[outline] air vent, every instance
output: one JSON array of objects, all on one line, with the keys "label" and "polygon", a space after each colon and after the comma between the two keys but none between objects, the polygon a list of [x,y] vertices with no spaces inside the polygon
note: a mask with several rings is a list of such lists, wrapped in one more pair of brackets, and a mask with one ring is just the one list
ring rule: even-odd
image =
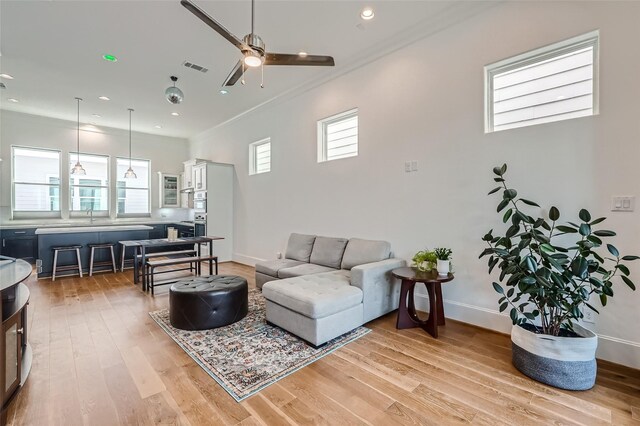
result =
[{"label": "air vent", "polygon": [[185,67],[193,69],[200,72],[205,73],[208,71],[208,68],[206,68],[188,61],[184,61],[183,64]]}]

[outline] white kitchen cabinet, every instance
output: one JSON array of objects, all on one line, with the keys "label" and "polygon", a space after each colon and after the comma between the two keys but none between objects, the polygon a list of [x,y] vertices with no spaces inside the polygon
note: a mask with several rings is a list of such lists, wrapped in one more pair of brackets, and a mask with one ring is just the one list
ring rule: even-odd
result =
[{"label": "white kitchen cabinet", "polygon": [[192,170],[193,182],[193,187],[195,191],[207,191],[207,163],[200,163],[202,164],[197,164],[193,166]]},{"label": "white kitchen cabinet", "polygon": [[193,167],[196,163],[196,160],[190,160],[184,162],[184,177],[182,180],[182,189],[190,189],[194,188],[193,179]]},{"label": "white kitchen cabinet", "polygon": [[175,174],[166,174],[158,171],[160,184],[160,208],[175,208],[180,207],[180,182],[179,175]]}]

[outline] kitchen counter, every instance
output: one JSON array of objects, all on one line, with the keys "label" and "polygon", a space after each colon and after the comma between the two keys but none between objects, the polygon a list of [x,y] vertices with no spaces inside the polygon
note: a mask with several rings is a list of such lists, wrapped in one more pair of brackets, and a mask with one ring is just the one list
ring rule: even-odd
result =
[{"label": "kitchen counter", "polygon": [[67,227],[43,227],[45,228],[38,227],[35,232],[36,235],[57,234],[86,233],[105,232],[127,231],[148,230],[152,230],[153,227],[145,225],[107,225],[105,226]]},{"label": "kitchen counter", "polygon": [[102,219],[98,219],[91,224],[87,219],[68,220],[52,219],[24,220],[6,221],[0,225],[0,229],[22,229],[68,227],[80,227],[109,226],[132,225],[165,224],[181,224],[185,221],[175,219],[172,220],[164,218],[160,219],[145,218],[141,219],[118,219],[114,220]]}]

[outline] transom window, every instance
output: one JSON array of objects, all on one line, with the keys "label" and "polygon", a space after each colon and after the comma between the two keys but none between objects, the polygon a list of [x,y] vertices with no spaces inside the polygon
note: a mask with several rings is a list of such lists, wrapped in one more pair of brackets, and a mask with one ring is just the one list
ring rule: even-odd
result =
[{"label": "transom window", "polygon": [[68,170],[70,171],[79,160],[86,172],[86,175],[76,175],[69,173],[70,197],[70,215],[76,216],[92,210],[94,215],[100,215],[107,216],[109,212],[109,156],[86,154],[79,153],[79,159],[77,153],[69,153],[69,159]]},{"label": "transom window", "polygon": [[12,188],[13,214],[14,218],[27,217],[60,217],[60,151],[35,148],[20,147],[14,146],[12,150]]},{"label": "transom window", "polygon": [[357,108],[320,120],[317,125],[318,135],[318,162],[322,162],[351,157],[358,155],[358,109]]},{"label": "transom window", "polygon": [[489,65],[485,67],[486,84],[486,132],[496,131],[592,115],[597,114],[598,78],[598,43],[599,35],[596,31]]},{"label": "transom window", "polygon": [[270,172],[271,168],[271,147],[270,138],[267,138],[249,145],[249,174],[251,175]]},{"label": "transom window", "polygon": [[117,183],[116,187],[117,195],[117,217],[146,216],[150,216],[150,172],[151,168],[150,161],[135,159],[131,160],[131,166],[138,178],[134,179],[125,179],[124,176],[129,167],[129,158],[117,158]]}]

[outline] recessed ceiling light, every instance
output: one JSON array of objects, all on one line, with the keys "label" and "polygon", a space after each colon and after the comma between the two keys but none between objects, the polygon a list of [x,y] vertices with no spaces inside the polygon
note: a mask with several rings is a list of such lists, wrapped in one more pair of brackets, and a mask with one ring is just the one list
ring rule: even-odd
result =
[{"label": "recessed ceiling light", "polygon": [[308,55],[307,52],[302,51],[297,54],[301,57],[306,57]]},{"label": "recessed ceiling light", "polygon": [[224,89],[221,89],[220,92],[220,94],[224,95],[228,94],[228,91]]},{"label": "recessed ceiling light", "polygon": [[99,96],[98,98],[99,100],[108,101],[110,100],[110,98],[106,96]]},{"label": "recessed ceiling light", "polygon": [[153,126],[157,129],[161,129],[163,127],[159,125],[155,125],[157,126]]},{"label": "recessed ceiling light", "polygon": [[367,7],[362,10],[360,15],[362,19],[366,20],[370,20],[373,19],[375,14],[374,13],[373,9],[369,7]]},{"label": "recessed ceiling light", "polygon": [[19,101],[18,99],[12,98],[8,98],[8,101],[15,103],[18,103]]},{"label": "recessed ceiling light", "polygon": [[109,54],[104,54],[103,57],[104,60],[111,62],[117,62],[118,58],[113,55]]},{"label": "recessed ceiling light", "polygon": [[171,115],[174,116],[179,116],[180,114],[176,112],[172,112]]},{"label": "recessed ceiling light", "polygon": [[93,117],[100,118],[101,116],[102,115],[96,114],[92,114]]},{"label": "recessed ceiling light", "polygon": [[5,73],[1,74],[0,73],[0,78],[2,78],[12,80],[14,79],[14,77],[8,74],[3,74]]}]

